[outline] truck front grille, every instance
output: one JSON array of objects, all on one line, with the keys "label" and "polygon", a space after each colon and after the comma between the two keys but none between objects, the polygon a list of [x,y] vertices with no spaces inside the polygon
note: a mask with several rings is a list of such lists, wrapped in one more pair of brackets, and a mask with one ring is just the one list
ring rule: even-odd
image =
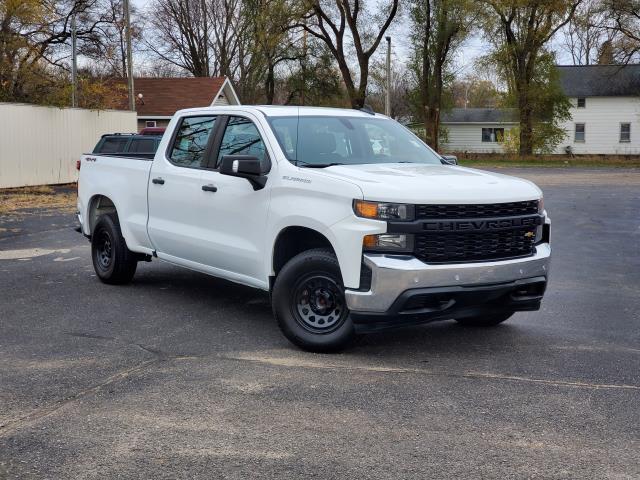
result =
[{"label": "truck front grille", "polygon": [[527,256],[532,255],[535,242],[535,228],[520,228],[516,229],[493,232],[481,232],[475,233],[455,232],[420,234],[416,235],[415,244],[415,256],[420,260],[426,263],[455,263],[498,260]]},{"label": "truck front grille", "polygon": [[[513,227],[498,230],[478,231],[448,229],[441,231],[432,231],[415,234],[414,253],[417,258],[426,263],[458,263],[502,260],[529,256],[534,253],[536,237],[536,226],[513,225]],[[472,219],[477,220],[538,215],[538,201],[531,201],[496,204],[464,205],[417,205],[416,216],[418,220],[438,220],[446,223],[460,221],[468,224]]]},{"label": "truck front grille", "polygon": [[538,200],[492,204],[464,204],[458,205],[454,204],[442,205],[416,205],[416,220],[429,219],[440,219],[445,218],[449,219],[472,218],[492,218],[536,214],[538,213]]}]

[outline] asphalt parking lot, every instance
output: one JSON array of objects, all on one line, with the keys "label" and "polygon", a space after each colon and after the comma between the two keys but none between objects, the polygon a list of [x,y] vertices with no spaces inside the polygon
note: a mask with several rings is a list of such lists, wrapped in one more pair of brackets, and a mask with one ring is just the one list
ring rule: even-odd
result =
[{"label": "asphalt parking lot", "polygon": [[0,217],[0,478],[453,478],[640,478],[640,170],[513,169],[500,171],[532,179],[543,188],[552,223],[553,263],[551,280],[541,312],[516,314],[509,322],[490,330],[467,330],[450,321],[368,336],[340,355],[314,355],[297,350],[278,332],[265,294],[162,263],[141,264],[133,284],[122,288],[102,285],[92,273],[88,242],[73,230],[73,215],[58,211],[30,211]]}]

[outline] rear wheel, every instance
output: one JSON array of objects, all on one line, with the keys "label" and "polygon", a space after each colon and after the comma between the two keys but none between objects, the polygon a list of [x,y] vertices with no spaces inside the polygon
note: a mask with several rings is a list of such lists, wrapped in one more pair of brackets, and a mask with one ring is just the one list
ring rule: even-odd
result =
[{"label": "rear wheel", "polygon": [[490,327],[495,326],[505,321],[513,316],[514,312],[508,311],[499,313],[482,315],[471,317],[456,319],[457,322],[466,327]]},{"label": "rear wheel", "polygon": [[137,265],[137,255],[128,249],[121,232],[117,217],[113,214],[105,214],[99,218],[93,231],[91,239],[92,255],[93,266],[97,276],[103,282],[109,284],[125,284],[131,281],[136,271]]},{"label": "rear wheel", "polygon": [[273,289],[272,300],[274,315],[282,332],[294,344],[305,350],[319,352],[329,352],[339,350],[349,344],[354,336],[354,328],[347,308],[338,260],[329,249],[315,249],[301,253],[289,261],[278,274]]}]

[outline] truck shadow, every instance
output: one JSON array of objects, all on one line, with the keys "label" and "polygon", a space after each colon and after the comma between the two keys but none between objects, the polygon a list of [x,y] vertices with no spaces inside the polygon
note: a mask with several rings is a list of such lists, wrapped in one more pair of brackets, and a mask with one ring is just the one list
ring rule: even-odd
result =
[{"label": "truck shadow", "polygon": [[[147,267],[135,277],[133,285],[136,290],[144,290],[161,309],[166,308],[188,313],[189,321],[197,323],[204,334],[203,341],[215,341],[206,332],[232,328],[238,335],[237,344],[246,350],[270,348],[298,350],[283,337],[274,321],[268,293],[202,274],[155,262],[153,267]],[[435,355],[456,356],[472,354],[479,351],[510,352],[521,350],[523,346],[544,342],[532,331],[517,321],[530,314],[519,313],[502,325],[486,329],[463,328],[452,320],[434,322],[364,335],[359,337],[349,349],[345,350],[344,355],[371,353],[379,355],[406,355],[411,352],[428,352]]]}]

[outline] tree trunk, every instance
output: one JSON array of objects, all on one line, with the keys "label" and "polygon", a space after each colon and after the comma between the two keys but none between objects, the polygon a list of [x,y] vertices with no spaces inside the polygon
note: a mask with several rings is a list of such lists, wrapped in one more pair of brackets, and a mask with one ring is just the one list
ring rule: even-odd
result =
[{"label": "tree trunk", "polygon": [[275,91],[275,83],[274,66],[272,62],[269,62],[268,67],[267,74],[265,80],[265,89],[266,105],[272,105],[274,101]]},{"label": "tree trunk", "polygon": [[531,111],[531,107],[529,103],[529,93],[528,84],[525,82],[520,82],[518,86],[519,116],[519,126],[520,128],[519,141],[520,139],[519,154],[522,157],[534,154],[533,153],[533,129]]},{"label": "tree trunk", "polygon": [[341,56],[337,59],[339,69],[342,75],[352,108],[357,109],[364,107],[364,96],[360,95],[358,90],[356,90],[350,71],[345,58]]},{"label": "tree trunk", "polygon": [[359,109],[363,108],[365,104],[366,96],[366,91],[368,80],[368,59],[364,60],[359,60],[360,64],[360,78],[358,90],[354,92],[355,96],[351,98],[352,108]]}]

